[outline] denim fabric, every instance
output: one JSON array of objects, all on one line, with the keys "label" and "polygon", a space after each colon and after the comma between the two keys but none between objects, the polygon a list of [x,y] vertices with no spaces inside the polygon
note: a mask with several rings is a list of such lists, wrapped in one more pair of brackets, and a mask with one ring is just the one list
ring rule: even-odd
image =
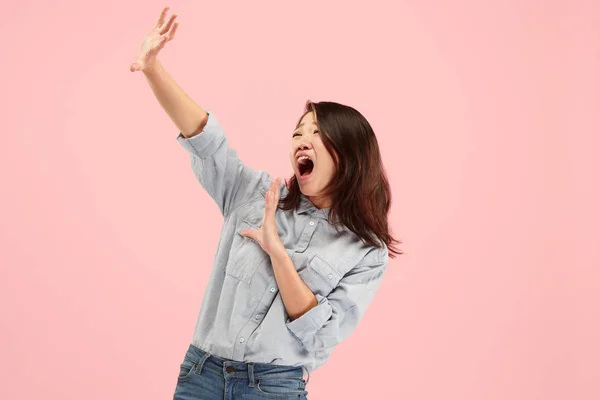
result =
[{"label": "denim fabric", "polygon": [[[334,225],[327,220],[329,209],[318,209],[302,194],[300,206],[290,211],[276,210],[276,222],[278,233],[299,275],[315,295],[319,304],[295,320],[289,319],[276,282],[270,258],[255,241],[239,234],[246,228],[260,228],[264,214],[265,196],[273,179],[268,173],[250,168],[239,159],[235,150],[230,147],[223,129],[213,114],[209,112],[208,122],[200,134],[186,139],[180,132],[177,140],[189,154],[193,173],[198,181],[217,205],[224,219],[219,241],[212,266],[201,266],[211,272],[203,298],[191,343],[203,350],[221,358],[239,361],[291,366],[303,366],[310,372],[326,362],[334,348],[354,331],[371,302],[388,266],[388,251],[385,245],[379,248],[364,244],[358,236],[340,224]],[[210,212],[193,206],[193,202],[188,199],[185,203],[190,213],[200,214]],[[288,190],[282,182],[279,195],[284,196]],[[192,257],[197,249],[186,249]]]},{"label": "denim fabric", "polygon": [[173,400],[249,400],[272,399],[307,399],[308,393],[305,388],[307,383],[303,378],[303,372],[301,367],[294,367],[255,363],[245,363],[222,359],[209,354],[191,344],[181,364],[174,395]]}]

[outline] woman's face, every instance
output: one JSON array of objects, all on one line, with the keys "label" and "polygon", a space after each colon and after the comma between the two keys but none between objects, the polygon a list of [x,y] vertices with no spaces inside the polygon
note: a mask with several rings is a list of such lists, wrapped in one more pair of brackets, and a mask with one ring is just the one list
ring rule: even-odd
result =
[{"label": "woman's face", "polygon": [[321,139],[321,135],[315,122],[313,112],[309,112],[302,119],[299,126],[293,133],[291,147],[290,158],[301,192],[310,199],[313,204],[318,208],[327,208],[331,206],[330,198],[324,198],[321,193],[326,186],[335,177],[335,162],[325,147]]}]

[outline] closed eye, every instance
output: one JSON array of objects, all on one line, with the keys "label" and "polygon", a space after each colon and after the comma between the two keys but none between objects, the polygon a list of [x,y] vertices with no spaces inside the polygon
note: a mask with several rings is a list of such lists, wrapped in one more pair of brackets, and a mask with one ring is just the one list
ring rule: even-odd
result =
[{"label": "closed eye", "polygon": [[[294,132],[293,137],[300,136],[302,135],[299,133],[295,133]],[[319,130],[315,130],[313,133],[313,134],[315,133],[319,133]]]}]

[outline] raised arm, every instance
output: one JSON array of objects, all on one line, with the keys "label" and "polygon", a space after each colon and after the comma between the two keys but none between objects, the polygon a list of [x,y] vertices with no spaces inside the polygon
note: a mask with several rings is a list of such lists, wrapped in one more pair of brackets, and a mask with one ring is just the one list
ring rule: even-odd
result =
[{"label": "raised arm", "polygon": [[229,146],[225,133],[214,115],[196,104],[177,84],[157,59],[157,55],[167,42],[173,39],[178,25],[175,14],[167,17],[169,7],[164,7],[158,20],[150,32],[144,39],[137,57],[130,67],[131,72],[142,71],[160,104],[180,131],[177,140],[189,153],[193,171],[197,179],[217,204],[225,217],[253,196],[267,193],[270,177],[265,171],[258,171],[246,166],[238,157],[237,152]]},{"label": "raised arm", "polygon": [[194,102],[179,86],[164,68],[156,57],[169,40],[173,40],[178,24],[176,20],[177,15],[173,14],[167,18],[169,7],[165,7],[162,11],[157,22],[148,35],[144,38],[137,57],[130,67],[131,72],[139,71],[143,72],[157,100],[184,137],[191,137],[197,134],[201,133],[208,120],[208,113]]}]

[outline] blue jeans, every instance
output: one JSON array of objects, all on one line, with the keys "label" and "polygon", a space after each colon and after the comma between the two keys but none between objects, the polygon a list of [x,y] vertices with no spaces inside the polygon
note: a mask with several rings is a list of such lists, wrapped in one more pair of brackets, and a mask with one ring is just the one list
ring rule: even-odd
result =
[{"label": "blue jeans", "polygon": [[227,360],[210,354],[191,344],[190,344],[180,368],[173,400],[243,400],[286,399],[307,400],[308,393],[305,389],[309,376],[305,382],[303,378],[303,367],[277,365]]}]

